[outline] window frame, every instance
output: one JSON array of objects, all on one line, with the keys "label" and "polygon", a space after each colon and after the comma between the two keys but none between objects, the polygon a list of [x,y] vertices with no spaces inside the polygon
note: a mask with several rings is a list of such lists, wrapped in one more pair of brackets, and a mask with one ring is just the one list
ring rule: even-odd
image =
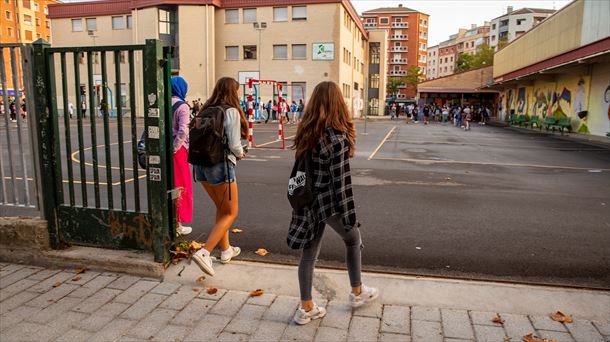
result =
[{"label": "window frame", "polygon": [[[85,24],[87,31],[97,31],[97,18],[95,17],[91,17],[89,18],[85,18]],[[95,27],[94,29],[90,29],[89,26],[90,21],[95,23]]]},{"label": "window frame", "polygon": [[126,29],[132,29],[133,27],[133,16],[131,15],[127,15],[126,18]]},{"label": "window frame", "polygon": [[[239,9],[233,8],[231,9],[225,9],[224,12],[225,17],[224,24],[239,24]],[[235,18],[235,22],[232,22],[228,21],[229,16],[228,18],[227,14],[229,13],[233,13],[234,12],[236,13]]]},{"label": "window frame", "polygon": [[[111,16],[111,22],[112,30],[122,30],[126,29],[126,24],[125,17],[123,16]],[[122,27],[119,27],[115,26],[115,19],[120,19],[121,21]]]},{"label": "window frame", "polygon": [[[286,44],[274,44],[273,47],[273,60],[288,60],[288,45]],[[281,58],[276,55],[276,48],[280,48],[278,47],[284,47],[286,56],[285,58]]]},{"label": "window frame", "polygon": [[[71,19],[71,24],[72,32],[82,32],[84,31],[83,28],[82,18],[77,18],[79,19]],[[80,26],[80,29],[75,29],[75,25],[73,25],[77,22],[78,22]]]},{"label": "window frame", "polygon": [[[242,48],[243,56],[243,60],[257,60],[258,58],[258,46],[256,45],[243,45]],[[247,48],[251,48],[254,47],[254,58],[247,58],[246,50]]]},{"label": "window frame", "polygon": [[[257,8],[243,8],[242,11],[242,22],[245,24],[253,23],[257,22],[258,18]],[[254,20],[246,20],[246,14],[248,10],[248,14],[250,11],[254,11]]]},{"label": "window frame", "polygon": [[[293,44],[291,45],[292,55],[292,59],[295,60],[307,60],[307,44]],[[300,47],[304,53],[304,56],[300,57],[301,56],[297,57],[295,53],[295,47],[299,48]]]},{"label": "window frame", "polygon": [[[292,6],[291,10],[292,14],[292,21],[306,21],[308,17],[307,14],[307,6],[305,5],[301,6]],[[305,15],[304,17],[300,16],[295,16],[295,9],[304,9]]]},{"label": "window frame", "polygon": [[[286,6],[283,7],[279,6],[277,7],[273,7],[273,21],[276,22],[285,22],[289,21],[288,12],[288,7]],[[286,19],[284,20],[278,20],[277,16],[276,15],[276,10],[283,10],[285,11]]]},{"label": "window frame", "polygon": [[[239,47],[238,45],[232,45],[230,46],[225,46],[225,61],[238,61],[240,60]],[[229,58],[229,49],[234,49],[232,48],[236,49],[236,58]]]}]

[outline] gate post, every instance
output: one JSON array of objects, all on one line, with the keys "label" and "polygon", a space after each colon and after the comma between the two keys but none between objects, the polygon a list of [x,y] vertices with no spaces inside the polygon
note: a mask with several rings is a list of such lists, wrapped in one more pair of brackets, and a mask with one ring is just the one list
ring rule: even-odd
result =
[{"label": "gate post", "polygon": [[171,240],[169,234],[169,207],[167,197],[168,184],[167,151],[165,135],[166,129],[165,115],[166,109],[166,102],[164,84],[164,74],[162,66],[162,49],[158,40],[147,39],[145,45],[143,56],[144,70],[144,88],[146,145],[148,153],[147,170],[148,204],[148,210],[153,228],[153,247],[155,262],[162,262],[169,257],[169,244]]},{"label": "gate post", "polygon": [[61,185],[61,175],[56,174],[56,167],[54,164],[56,149],[59,145],[59,141],[56,135],[50,114],[49,106],[50,102],[49,95],[52,87],[54,87],[55,77],[49,77],[49,73],[54,69],[53,61],[48,59],[45,50],[51,45],[41,39],[39,39],[32,44],[33,48],[33,54],[31,57],[31,64],[34,87],[34,93],[26,95],[32,97],[34,102],[34,108],[31,119],[35,121],[37,128],[37,136],[39,153],[37,162],[42,170],[49,176],[41,177],[42,211],[44,217],[47,221],[51,246],[58,249],[60,242],[57,227],[57,217],[56,213],[57,203],[57,192],[62,190],[57,188],[57,181]]}]

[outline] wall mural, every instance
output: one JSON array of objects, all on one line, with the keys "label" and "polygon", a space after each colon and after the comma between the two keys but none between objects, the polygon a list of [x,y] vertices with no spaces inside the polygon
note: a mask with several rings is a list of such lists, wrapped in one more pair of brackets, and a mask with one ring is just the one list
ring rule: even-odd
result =
[{"label": "wall mural", "polygon": [[517,114],[521,115],[526,114],[526,115],[529,113],[525,113],[525,108],[527,107],[526,94],[526,87],[522,87],[518,89],[517,102]]}]

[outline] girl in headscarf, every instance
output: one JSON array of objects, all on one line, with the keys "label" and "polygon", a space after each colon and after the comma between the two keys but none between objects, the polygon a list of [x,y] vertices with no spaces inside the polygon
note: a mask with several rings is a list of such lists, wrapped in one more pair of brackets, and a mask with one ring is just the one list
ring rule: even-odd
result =
[{"label": "girl in headscarf", "polygon": [[192,179],[189,165],[187,161],[189,143],[188,139],[189,133],[190,109],[186,101],[186,97],[188,86],[186,81],[181,76],[175,76],[171,78],[172,94],[173,132],[173,150],[174,186],[181,189],[181,194],[177,200],[176,217],[177,225],[176,232],[181,235],[186,235],[192,233],[192,228],[187,226],[183,226],[183,223],[192,222],[192,208],[193,204],[192,195]]}]

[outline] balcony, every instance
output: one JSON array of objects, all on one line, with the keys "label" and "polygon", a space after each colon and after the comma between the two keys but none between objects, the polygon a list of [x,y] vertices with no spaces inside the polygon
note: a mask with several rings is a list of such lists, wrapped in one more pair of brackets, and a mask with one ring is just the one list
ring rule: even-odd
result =
[{"label": "balcony", "polygon": [[364,25],[365,28],[375,28],[377,27],[377,23],[373,22],[365,22]]},{"label": "balcony", "polygon": [[391,35],[390,38],[392,40],[408,40],[408,35],[400,34],[402,35]]},{"label": "balcony", "polygon": [[406,70],[390,70],[389,72],[389,76],[405,76],[407,72]]},{"label": "balcony", "polygon": [[405,58],[401,58],[403,59],[390,59],[389,62],[391,64],[407,64],[407,59]]},{"label": "balcony", "polygon": [[392,24],[391,22],[391,27],[394,28],[407,28],[409,27],[408,22],[393,22]]},{"label": "balcony", "polygon": [[391,52],[408,52],[408,47],[404,46],[393,46],[388,50]]}]

